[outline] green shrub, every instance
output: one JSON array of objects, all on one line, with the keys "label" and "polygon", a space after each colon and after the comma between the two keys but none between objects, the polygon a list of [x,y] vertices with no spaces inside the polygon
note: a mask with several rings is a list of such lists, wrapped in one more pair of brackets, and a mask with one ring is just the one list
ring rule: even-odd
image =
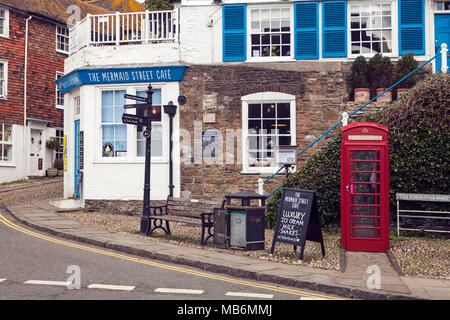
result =
[{"label": "green shrub", "polygon": [[[431,76],[414,87],[408,95],[386,108],[383,112],[365,117],[361,121],[375,122],[387,126],[389,130],[390,168],[390,211],[393,219],[395,212],[396,204],[395,193],[449,193],[450,165],[450,116],[450,92],[449,75],[440,74]],[[333,224],[340,220],[340,156],[341,134],[339,130],[329,142],[327,146],[312,157],[296,172],[283,182],[283,187],[316,190],[318,199],[319,210],[324,224]],[[268,200],[266,221],[268,227],[274,227],[281,197],[281,188]]]},{"label": "green shrub", "polygon": [[368,69],[370,84],[372,90],[376,90],[378,88],[387,88],[392,85],[392,81],[393,67],[391,61],[389,57],[383,57],[381,54],[377,53],[369,60],[368,65]]},{"label": "green shrub", "polygon": [[[413,53],[408,53],[405,55],[400,57],[396,65],[394,70],[395,78],[395,82],[397,82],[406,76],[413,71],[418,67],[418,63],[415,59]],[[397,87],[402,88],[412,88],[417,82],[417,75],[413,74],[400,83]]]},{"label": "green shrub", "polygon": [[363,56],[358,56],[354,61],[352,64],[350,71],[350,81],[352,89],[359,88],[369,88],[368,68],[368,64],[366,58]]}]

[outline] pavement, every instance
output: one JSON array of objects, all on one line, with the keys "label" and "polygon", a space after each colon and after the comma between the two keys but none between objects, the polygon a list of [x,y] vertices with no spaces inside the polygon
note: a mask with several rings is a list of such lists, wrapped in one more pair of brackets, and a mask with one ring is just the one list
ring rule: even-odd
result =
[{"label": "pavement", "polygon": [[49,200],[34,200],[25,204],[5,207],[6,211],[28,227],[59,237],[146,258],[159,260],[199,268],[206,271],[299,288],[313,290],[348,298],[376,300],[409,300],[413,299],[428,300],[450,300],[450,280],[425,278],[406,276],[402,274],[391,252],[383,253],[355,252],[341,252],[341,271],[319,269],[301,265],[291,265],[275,262],[262,260],[254,257],[241,256],[199,248],[195,248],[157,241],[152,238],[137,240],[123,233],[111,232],[92,226],[82,224],[58,214],[59,209],[50,205]]}]

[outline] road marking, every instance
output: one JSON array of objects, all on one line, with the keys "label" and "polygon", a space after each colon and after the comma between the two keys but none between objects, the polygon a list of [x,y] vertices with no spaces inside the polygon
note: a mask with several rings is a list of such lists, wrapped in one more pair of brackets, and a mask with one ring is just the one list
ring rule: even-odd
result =
[{"label": "road marking", "polygon": [[328,300],[330,299],[323,298],[319,298],[305,297],[301,297],[300,300]]},{"label": "road marking", "polygon": [[228,292],[227,291],[226,296],[242,297],[255,298],[259,298],[272,299],[273,297],[273,295],[269,294],[248,293],[240,292]]},{"label": "road marking", "polygon": [[56,281],[38,280],[29,280],[25,282],[24,283],[24,284],[41,285],[59,286],[67,286],[71,283],[70,282]]},{"label": "road marking", "polygon": [[100,284],[92,284],[87,286],[90,289],[99,289],[114,290],[127,291],[131,291],[135,289],[135,287],[133,286],[112,285]]},{"label": "road marking", "polygon": [[167,288],[159,288],[155,289],[155,292],[162,293],[169,293],[188,294],[195,294],[200,295],[198,294],[203,294],[204,290],[197,290],[185,289]]},{"label": "road marking", "polygon": [[6,281],[8,279],[0,279],[0,283]]},{"label": "road marking", "polygon": [[87,246],[60,240],[31,231],[13,223],[0,214],[0,222],[12,229],[31,236],[37,238],[61,245],[99,254],[137,263],[144,264],[150,266],[192,275],[205,278],[252,287],[299,296],[303,296],[318,298],[328,298],[334,300],[345,300],[345,299],[307,292],[301,290],[286,288],[281,288],[274,285],[270,285],[251,282],[243,280],[234,279],[224,276],[209,274],[204,272],[192,270],[183,267],[173,266],[148,260],[141,258],[132,257],[121,254],[100,249],[92,248]]}]

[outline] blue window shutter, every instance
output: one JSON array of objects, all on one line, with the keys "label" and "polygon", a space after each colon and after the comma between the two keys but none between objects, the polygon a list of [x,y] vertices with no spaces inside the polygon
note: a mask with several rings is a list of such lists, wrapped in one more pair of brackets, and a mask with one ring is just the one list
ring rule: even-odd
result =
[{"label": "blue window shutter", "polygon": [[232,5],[223,5],[223,61],[245,61],[247,49],[246,42],[246,4],[234,4]]},{"label": "blue window shutter", "polygon": [[299,3],[295,3],[294,23],[295,27],[295,59],[319,59],[319,7],[318,2],[303,2]]},{"label": "blue window shutter", "polygon": [[399,0],[399,54],[402,55],[411,52],[417,55],[421,55],[425,54],[425,34],[424,11],[424,0]]},{"label": "blue window shutter", "polygon": [[323,57],[347,57],[347,1],[325,1],[322,6],[322,14],[323,20],[322,24],[323,30],[322,29],[323,45]]}]

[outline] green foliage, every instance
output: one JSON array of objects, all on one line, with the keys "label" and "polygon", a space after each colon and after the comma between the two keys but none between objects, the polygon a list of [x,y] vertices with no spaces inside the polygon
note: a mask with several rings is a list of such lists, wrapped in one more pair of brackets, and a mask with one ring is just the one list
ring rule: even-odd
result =
[{"label": "green foliage", "polygon": [[[388,107],[378,114],[367,116],[360,121],[374,122],[387,126],[389,130],[390,170],[390,211],[393,219],[396,211],[395,193],[427,193],[448,194],[450,183],[450,116],[450,75],[433,75],[416,85],[408,95]],[[283,187],[317,190],[319,210],[325,224],[337,223],[340,216],[340,156],[341,132],[339,131],[329,141],[328,145],[310,159],[296,172],[283,182]],[[281,188],[268,201],[266,213],[266,222],[268,227],[274,227],[281,197]]]},{"label": "green foliage", "polygon": [[377,53],[369,60],[368,65],[368,70],[371,88],[371,89],[375,90],[378,88],[387,88],[392,85],[393,67],[391,61],[389,57],[383,57],[381,54]]},{"label": "green foliage", "polygon": [[46,141],[46,147],[49,149],[57,151],[59,150],[60,146],[59,140],[55,137],[51,137],[50,139]]},{"label": "green foliage", "polygon": [[[395,82],[399,81],[413,71],[418,67],[418,63],[415,59],[413,53],[408,53],[405,55],[400,57],[395,67],[394,73],[395,75]],[[417,77],[415,73],[403,81],[397,86],[400,88],[412,88],[417,82]]]},{"label": "green foliage", "polygon": [[167,0],[145,0],[144,4],[146,9],[152,11],[156,11],[173,10],[173,4]]},{"label": "green foliage", "polygon": [[359,88],[369,88],[368,67],[368,63],[365,57],[363,56],[358,56],[354,61],[352,64],[350,71],[351,71],[350,78],[351,85],[352,89]]}]

